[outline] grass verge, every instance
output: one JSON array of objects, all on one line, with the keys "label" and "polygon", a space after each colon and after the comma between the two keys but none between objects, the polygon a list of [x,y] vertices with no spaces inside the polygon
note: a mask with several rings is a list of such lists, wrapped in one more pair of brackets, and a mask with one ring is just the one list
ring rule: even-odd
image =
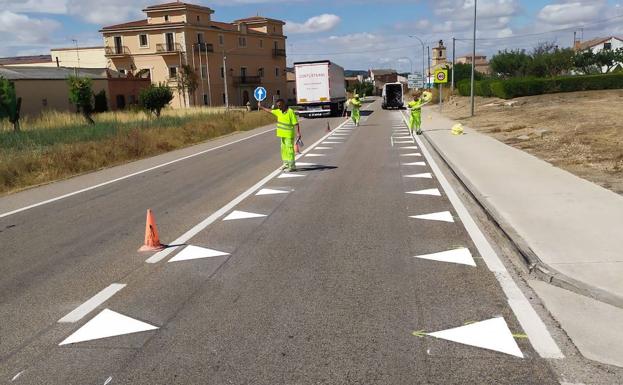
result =
[{"label": "grass verge", "polygon": [[33,186],[116,165],[185,147],[238,131],[245,131],[272,123],[275,119],[270,115],[259,112],[251,112],[198,109],[193,112],[169,112],[160,119],[149,118],[143,113],[111,113],[96,117],[96,125],[88,126],[72,114],[62,114],[44,115],[40,120],[28,122],[28,128],[21,132],[15,133],[5,129],[0,132],[0,194],[5,194]]}]

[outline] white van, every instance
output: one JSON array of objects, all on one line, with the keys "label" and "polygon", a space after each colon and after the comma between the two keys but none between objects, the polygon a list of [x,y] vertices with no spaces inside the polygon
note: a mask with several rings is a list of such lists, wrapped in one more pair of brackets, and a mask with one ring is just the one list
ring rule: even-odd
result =
[{"label": "white van", "polygon": [[403,87],[402,83],[388,83],[383,86],[382,95],[382,109],[395,108],[400,109],[404,108],[403,91]]}]

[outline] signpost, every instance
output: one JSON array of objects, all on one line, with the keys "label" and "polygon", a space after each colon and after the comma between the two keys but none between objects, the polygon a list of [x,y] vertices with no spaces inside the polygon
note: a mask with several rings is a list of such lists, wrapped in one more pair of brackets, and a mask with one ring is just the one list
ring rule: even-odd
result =
[{"label": "signpost", "polygon": [[266,99],[267,95],[266,89],[265,88],[260,86],[255,89],[253,95],[255,96],[254,97],[258,103],[258,110],[260,109],[260,105],[262,101]]},{"label": "signpost", "polygon": [[442,108],[442,85],[448,82],[448,70],[446,69],[436,69],[434,75],[434,82],[439,85],[439,97],[440,111]]}]

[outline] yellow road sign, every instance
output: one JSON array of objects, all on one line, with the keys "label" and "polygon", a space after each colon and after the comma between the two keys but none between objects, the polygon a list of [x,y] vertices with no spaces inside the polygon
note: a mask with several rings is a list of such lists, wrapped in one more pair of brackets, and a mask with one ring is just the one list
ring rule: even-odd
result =
[{"label": "yellow road sign", "polygon": [[444,69],[436,69],[434,73],[434,83],[447,83],[448,81],[448,70]]}]

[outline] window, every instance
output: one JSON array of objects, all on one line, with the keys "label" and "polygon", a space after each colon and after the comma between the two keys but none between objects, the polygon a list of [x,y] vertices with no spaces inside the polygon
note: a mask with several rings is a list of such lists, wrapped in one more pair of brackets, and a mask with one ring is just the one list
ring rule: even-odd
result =
[{"label": "window", "polygon": [[199,23],[200,21],[200,17],[198,14],[196,17],[197,22]]},{"label": "window", "polygon": [[246,37],[239,37],[238,42],[239,47],[246,47],[247,43]]},{"label": "window", "polygon": [[208,95],[207,94],[203,94],[203,101],[204,105],[208,105],[209,103]]},{"label": "window", "polygon": [[223,46],[224,44],[224,35],[220,34],[218,36],[218,41],[220,46]]},{"label": "window", "polygon": [[263,39],[260,39],[259,42],[259,47],[262,48],[263,48]]},{"label": "window", "polygon": [[207,65],[202,65],[201,70],[201,78],[204,79],[202,78],[207,78]]},{"label": "window", "polygon": [[165,23],[166,22],[170,21],[169,16],[170,15],[165,15],[164,18]]},{"label": "window", "polygon": [[296,88],[294,88],[292,92],[294,96],[295,94],[296,96]]},{"label": "window", "polygon": [[47,107],[48,106],[48,102],[47,98],[43,98],[42,101],[42,105],[43,107]]},{"label": "window", "polygon": [[126,74],[126,70],[124,69],[118,69],[118,71],[119,73],[124,75]]},{"label": "window", "polygon": [[279,68],[277,68],[279,67],[275,68],[275,77],[279,77]]},{"label": "window", "polygon": [[146,34],[140,34],[139,37],[139,44],[141,48],[145,48],[148,47],[149,43],[148,42],[148,35]]},{"label": "window", "polygon": [[172,66],[170,67],[169,68],[169,78],[176,78],[177,76],[177,68],[176,66]]},{"label": "window", "polygon": [[223,104],[226,104],[226,96],[224,92],[222,95]]},{"label": "window", "polygon": [[221,78],[224,78],[225,76],[225,69],[224,71],[223,67],[221,67]]},{"label": "window", "polygon": [[197,43],[199,44],[203,44],[204,42],[204,36],[203,32],[198,32],[197,35]]},{"label": "window", "polygon": [[278,49],[279,47],[278,46],[278,42],[276,41],[274,41],[274,49]]},{"label": "window", "polygon": [[277,96],[280,96],[280,90],[277,90],[276,93]]},{"label": "window", "polygon": [[258,68],[257,75],[257,76],[262,77],[264,77],[264,68]]},{"label": "window", "polygon": [[608,43],[604,43],[604,50],[611,50],[612,46],[612,43],[610,42],[606,42]]},{"label": "window", "polygon": [[438,53],[438,57],[442,57],[443,52],[440,50]]}]

